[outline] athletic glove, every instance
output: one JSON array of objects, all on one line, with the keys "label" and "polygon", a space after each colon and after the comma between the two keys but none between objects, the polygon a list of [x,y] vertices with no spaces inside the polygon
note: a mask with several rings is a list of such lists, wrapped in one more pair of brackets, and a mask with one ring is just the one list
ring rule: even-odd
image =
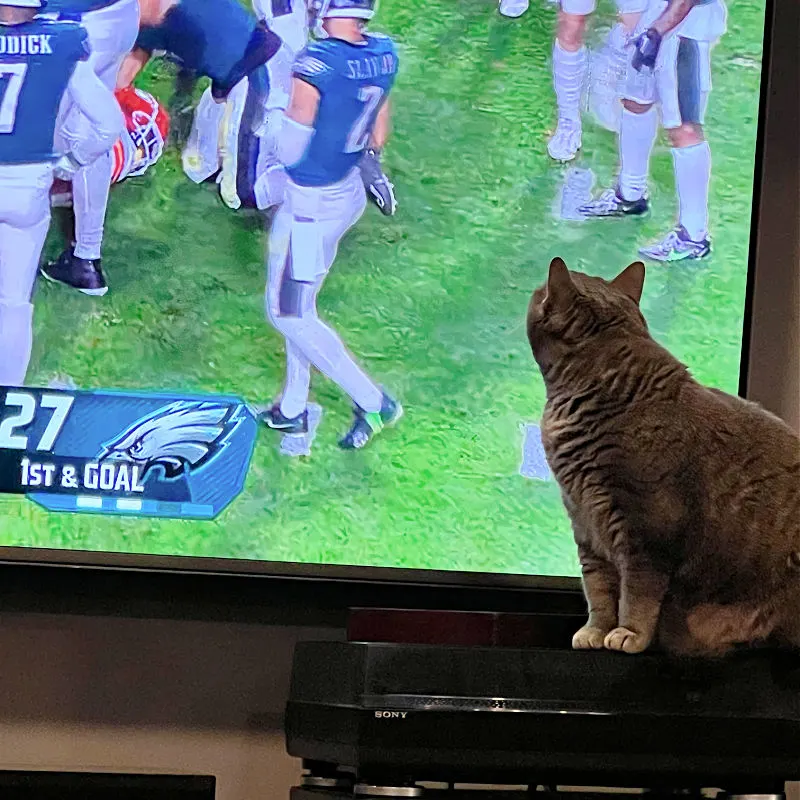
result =
[{"label": "athletic glove", "polygon": [[661,35],[657,30],[650,28],[634,40],[633,44],[635,48],[632,59],[632,66],[637,72],[641,72],[642,68],[646,67],[653,70],[655,66],[662,39]]},{"label": "athletic glove", "polygon": [[397,207],[397,202],[394,192],[394,186],[383,172],[380,160],[381,152],[378,148],[370,148],[365,151],[359,165],[363,183],[370,198],[385,216],[393,216]]}]

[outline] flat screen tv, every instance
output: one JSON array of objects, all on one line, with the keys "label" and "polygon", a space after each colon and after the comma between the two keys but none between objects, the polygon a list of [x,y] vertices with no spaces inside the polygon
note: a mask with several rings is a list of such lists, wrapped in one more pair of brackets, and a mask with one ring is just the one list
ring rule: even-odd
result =
[{"label": "flat screen tv", "polygon": [[[568,520],[542,452],[538,423],[546,396],[525,336],[526,303],[555,255],[573,268],[610,279],[635,259],[648,265],[642,308],[654,335],[706,383],[735,394],[742,385],[760,158],[760,118],[769,0],[414,0],[183,0],[162,4],[134,0],[54,0],[20,25],[18,0],[0,0],[0,375],[0,553],[5,560],[277,574],[482,581],[575,579],[579,573]],[[49,53],[67,34],[85,50],[63,58],[60,107],[24,81],[47,74]],[[54,118],[54,145],[44,164],[19,163],[36,136]],[[120,114],[112,141],[100,111],[82,107],[80,80]],[[46,200],[26,223],[15,216],[34,181]],[[27,355],[28,298],[33,306],[32,353]],[[30,299],[18,288],[39,267]]]}]

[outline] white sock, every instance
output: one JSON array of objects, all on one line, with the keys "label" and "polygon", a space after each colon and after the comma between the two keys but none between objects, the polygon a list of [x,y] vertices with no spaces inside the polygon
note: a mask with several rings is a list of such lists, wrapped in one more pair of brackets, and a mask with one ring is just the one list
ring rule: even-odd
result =
[{"label": "white sock", "polygon": [[700,241],[707,237],[708,215],[708,200],[711,164],[711,155],[708,143],[704,142],[689,147],[672,149],[677,191],[679,202],[679,220],[693,241]]},{"label": "white sock", "polygon": [[655,142],[658,125],[657,109],[653,106],[643,114],[634,114],[626,109],[622,111],[619,139],[620,159],[619,192],[624,199],[632,201],[642,198],[646,192],[650,157]]},{"label": "white sock", "polygon": [[73,200],[75,216],[76,239],[75,256],[85,259],[100,259],[104,225],[110,187],[111,165],[112,155],[108,152],[87,166],[77,170],[73,180]]},{"label": "white sock", "polygon": [[588,57],[586,48],[582,47],[574,52],[565,50],[556,39],[553,51],[553,79],[557,102],[559,120],[566,119],[581,124],[580,106],[582,89],[588,65]]}]

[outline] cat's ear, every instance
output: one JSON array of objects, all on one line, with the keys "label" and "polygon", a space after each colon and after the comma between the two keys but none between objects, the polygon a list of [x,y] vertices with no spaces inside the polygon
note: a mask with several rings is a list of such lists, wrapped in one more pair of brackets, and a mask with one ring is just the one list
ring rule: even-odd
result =
[{"label": "cat's ear", "polygon": [[547,285],[547,299],[556,302],[562,299],[571,297],[574,293],[575,287],[568,269],[565,263],[560,257],[555,257],[550,264]]},{"label": "cat's ear", "polygon": [[617,290],[629,297],[638,305],[642,295],[645,276],[645,268],[642,262],[638,261],[632,263],[615,278],[611,281],[611,285]]}]

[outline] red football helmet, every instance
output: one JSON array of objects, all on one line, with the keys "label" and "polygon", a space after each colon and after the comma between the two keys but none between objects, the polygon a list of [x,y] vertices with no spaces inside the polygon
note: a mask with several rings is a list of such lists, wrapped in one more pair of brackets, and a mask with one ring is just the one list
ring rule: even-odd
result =
[{"label": "red football helmet", "polygon": [[128,177],[140,175],[157,162],[162,153],[169,130],[169,117],[167,113],[153,96],[145,91],[131,86],[117,90],[115,94],[125,118],[128,134],[114,146],[114,169],[112,179],[115,183]]}]

